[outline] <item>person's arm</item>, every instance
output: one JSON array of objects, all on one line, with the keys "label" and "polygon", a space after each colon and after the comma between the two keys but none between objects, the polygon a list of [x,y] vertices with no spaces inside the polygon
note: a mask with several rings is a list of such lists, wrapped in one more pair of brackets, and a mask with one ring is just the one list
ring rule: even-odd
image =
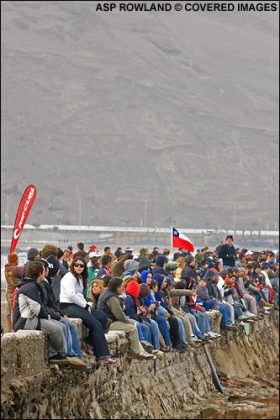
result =
[{"label": "person's arm", "polygon": [[218,257],[224,259],[226,257],[228,257],[228,249],[227,245],[223,245],[222,247],[221,245],[221,248],[219,252]]},{"label": "person's arm", "polygon": [[75,282],[77,281],[73,275],[72,277],[67,279],[67,287],[64,288],[64,294],[68,301],[79,306],[79,307],[86,308],[87,306],[87,302],[83,296],[82,295],[82,294],[77,292],[75,286]]},{"label": "person's arm", "polygon": [[27,293],[29,294],[20,293],[18,299],[20,311],[21,315],[28,308],[29,315],[38,316],[36,317],[41,318],[48,319],[48,314],[44,307],[36,300],[32,298],[32,294]]},{"label": "person's arm", "polygon": [[171,289],[170,291],[170,295],[171,297],[180,296],[180,297],[183,296],[188,296],[192,295],[193,291],[188,289]]},{"label": "person's arm", "polygon": [[118,298],[113,296],[107,300],[107,304],[112,313],[116,319],[116,320],[121,322],[130,323],[130,321],[128,317],[125,314],[122,308],[118,299]]},{"label": "person's arm", "polygon": [[124,300],[124,305],[125,309],[124,311],[127,317],[131,318],[132,319],[136,319],[134,320],[139,321],[139,316],[138,318],[137,314],[135,310],[135,307],[133,299],[131,296],[126,296],[126,298]]}]

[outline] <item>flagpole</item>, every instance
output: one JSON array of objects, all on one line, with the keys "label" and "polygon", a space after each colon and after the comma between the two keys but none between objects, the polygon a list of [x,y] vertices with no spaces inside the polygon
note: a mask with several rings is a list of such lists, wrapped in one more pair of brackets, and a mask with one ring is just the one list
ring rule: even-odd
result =
[{"label": "flagpole", "polygon": [[171,242],[171,247],[173,250],[173,240],[172,242],[173,234],[173,226],[171,226],[170,238]]}]

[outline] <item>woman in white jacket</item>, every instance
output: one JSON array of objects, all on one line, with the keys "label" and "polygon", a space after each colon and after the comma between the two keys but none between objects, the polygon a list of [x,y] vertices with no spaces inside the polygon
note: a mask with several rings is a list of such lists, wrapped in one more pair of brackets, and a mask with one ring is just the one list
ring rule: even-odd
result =
[{"label": "woman in white jacket", "polygon": [[91,308],[85,299],[83,293],[86,287],[87,275],[87,268],[85,260],[77,255],[73,260],[68,271],[61,280],[60,301],[59,307],[62,312],[69,317],[76,318],[81,318],[86,327],[89,329],[89,334],[87,338],[87,344],[90,349],[92,349],[97,359],[100,363],[105,365],[115,363],[117,360],[110,355],[102,325],[94,315],[90,313]]}]

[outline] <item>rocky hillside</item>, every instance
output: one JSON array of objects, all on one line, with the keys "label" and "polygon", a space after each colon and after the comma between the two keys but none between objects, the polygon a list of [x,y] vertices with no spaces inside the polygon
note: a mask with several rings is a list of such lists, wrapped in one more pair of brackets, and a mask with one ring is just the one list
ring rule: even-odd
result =
[{"label": "rocky hillside", "polygon": [[2,223],[13,224],[18,202],[26,185],[33,183],[38,187],[38,197],[29,219],[29,223],[76,224],[144,225],[165,227],[172,223],[179,227],[240,228],[278,228],[278,63],[278,13],[229,13],[145,13],[95,12],[95,2],[11,1],[1,3],[2,17]]}]

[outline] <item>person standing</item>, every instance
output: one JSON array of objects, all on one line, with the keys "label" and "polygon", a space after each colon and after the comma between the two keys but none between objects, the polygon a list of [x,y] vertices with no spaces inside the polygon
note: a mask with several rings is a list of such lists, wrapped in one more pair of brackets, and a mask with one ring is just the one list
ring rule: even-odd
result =
[{"label": "person standing", "polygon": [[6,313],[7,319],[7,324],[8,332],[13,331],[12,326],[12,297],[13,293],[16,288],[19,281],[23,278],[24,272],[24,267],[18,265],[18,257],[16,253],[10,253],[8,256],[8,261],[5,267],[5,276],[7,287],[6,291],[7,309]]},{"label": "person standing", "polygon": [[226,269],[234,267],[236,259],[237,259],[236,250],[233,244],[233,236],[231,235],[227,235],[226,239],[226,243],[221,246],[218,256],[220,258],[223,260],[223,269]]}]

